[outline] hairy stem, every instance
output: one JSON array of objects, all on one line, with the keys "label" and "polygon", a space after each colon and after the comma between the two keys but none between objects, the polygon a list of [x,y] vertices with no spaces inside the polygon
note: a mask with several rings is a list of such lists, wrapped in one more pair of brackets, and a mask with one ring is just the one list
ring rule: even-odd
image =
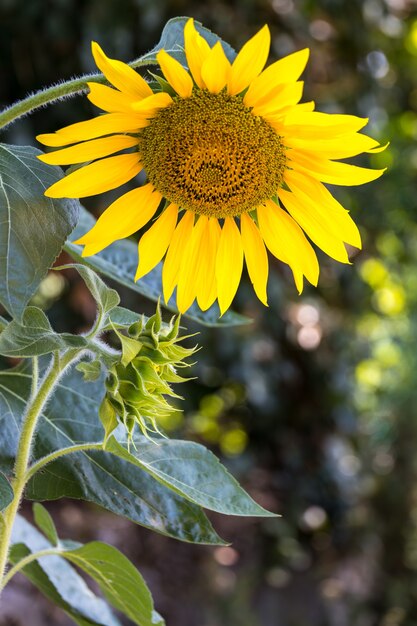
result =
[{"label": "hairy stem", "polygon": [[51,462],[63,456],[74,453],[82,451],[103,450],[103,442],[96,443],[92,442],[90,443],[76,444],[68,447],[57,450],[49,454],[42,458],[31,466],[28,470],[26,474],[26,483],[30,480],[36,472]]},{"label": "hairy stem", "polygon": [[52,555],[58,555],[62,554],[58,548],[50,548],[38,552],[32,553],[28,555],[22,559],[14,566],[10,569],[4,577],[2,582],[0,586],[0,591],[4,588],[13,577],[17,573],[30,563],[42,557]]},{"label": "hairy stem", "polygon": [[27,405],[20,437],[15,464],[12,485],[14,496],[13,500],[4,513],[4,523],[1,530],[0,543],[0,589],[4,586],[2,583],[7,562],[10,546],[13,524],[20,505],[27,480],[26,475],[31,453],[34,436],[39,418],[55,386],[67,367],[74,358],[78,356],[78,350],[70,350],[61,358],[55,353],[39,387],[36,394],[31,395]]},{"label": "hairy stem", "polygon": [[32,370],[31,391],[31,396],[29,397],[33,398],[37,393],[38,386],[39,382],[39,360],[37,356],[36,356],[32,358]]},{"label": "hairy stem", "polygon": [[[19,101],[3,110],[0,114],[0,128],[4,128],[19,118],[31,113],[35,110],[49,104],[65,98],[84,93],[88,88],[87,82],[96,82],[105,83],[106,79],[103,74],[97,73],[87,75],[61,83],[39,91]],[[155,65],[156,61],[152,59],[140,58],[128,65],[134,68],[151,65]]]}]

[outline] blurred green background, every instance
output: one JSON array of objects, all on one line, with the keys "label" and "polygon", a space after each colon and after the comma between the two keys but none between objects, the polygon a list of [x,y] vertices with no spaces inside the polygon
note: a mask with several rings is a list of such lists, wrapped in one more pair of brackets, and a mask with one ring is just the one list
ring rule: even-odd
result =
[{"label": "blurred green background", "polygon": [[[300,298],[285,268],[272,262],[268,309],[261,307],[246,280],[241,286],[234,308],[254,319],[253,325],[227,330],[206,330],[187,322],[188,329],[200,332],[198,362],[193,372],[198,378],[179,391],[186,395],[185,414],[163,425],[174,436],[191,438],[211,446],[258,502],[282,515],[281,520],[248,520],[211,516],[220,534],[231,543],[231,547],[212,549],[173,542],[94,508],[70,501],[49,504],[63,535],[80,540],[97,538],[114,543],[135,561],[153,590],[157,607],[171,626],[417,626],[417,270],[417,6],[414,0],[204,0],[0,0],[0,105],[6,105],[45,85],[93,70],[89,41],[98,40],[108,54],[129,62],[156,44],[165,21],[176,15],[192,15],[238,48],[266,22],[272,30],[271,61],[307,45],[312,51],[305,77],[305,100],[315,99],[317,110],[357,114],[371,118],[366,132],[383,142],[391,141],[388,151],[371,157],[372,166],[389,168],[383,178],[365,187],[333,190],[360,226],[365,248],[352,254],[352,266],[342,266],[322,255],[319,289],[307,287]],[[35,302],[47,309],[56,328],[84,329],[94,316],[94,308],[82,284],[70,273],[63,279],[54,275],[45,280]],[[69,624],[65,616],[49,606],[21,578],[7,591],[0,612],[1,626]],[[3,139],[12,143],[35,145],[34,135],[92,116],[92,106],[80,97],[41,111],[15,124]],[[152,310],[148,303],[125,291],[123,303],[139,310]],[[96,198],[88,206],[98,213],[103,207]]]}]

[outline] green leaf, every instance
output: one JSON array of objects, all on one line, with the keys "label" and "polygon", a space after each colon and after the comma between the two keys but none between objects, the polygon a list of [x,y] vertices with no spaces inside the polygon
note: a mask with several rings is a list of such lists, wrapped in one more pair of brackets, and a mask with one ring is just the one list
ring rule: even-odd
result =
[{"label": "green leaf", "polygon": [[152,597],[142,576],[127,558],[115,548],[102,542],[92,542],[74,550],[66,551],[63,556],[81,569],[96,581],[106,599],[116,608],[123,613],[139,626],[163,626],[165,622],[154,610]]},{"label": "green leaf", "polygon": [[[51,500],[67,496],[93,502],[119,515],[126,516],[135,522],[165,535],[189,542],[211,544],[223,544],[201,508],[189,502],[161,484],[146,472],[107,452],[95,451],[72,454],[55,461],[36,474],[28,485],[26,496],[34,500]],[[59,384],[40,422],[34,446],[34,458],[38,459],[55,450],[78,443],[89,442],[100,442],[103,438],[103,429],[98,417],[98,408],[104,394],[103,378],[87,385],[83,382],[81,373],[73,370]],[[17,447],[23,411],[30,392],[31,377],[28,365],[24,364],[12,370],[0,372],[0,468],[7,473],[12,468]],[[123,438],[126,433],[122,427]]]},{"label": "green leaf", "polygon": [[57,546],[59,542],[57,533],[55,525],[49,513],[46,508],[39,503],[35,503],[33,506],[33,510],[34,518],[36,524],[53,546]]},{"label": "green leaf", "polygon": [[14,492],[8,480],[4,474],[0,472],[0,511],[4,511],[13,500],[14,496]]},{"label": "green leaf", "polygon": [[[25,567],[22,572],[44,595],[70,615],[79,625],[116,626],[121,626],[119,621],[113,614],[105,602],[94,594],[69,563],[59,556],[51,555],[40,558]],[[18,514],[13,529],[12,542],[13,546],[10,557],[11,562],[15,564],[29,554],[52,547],[49,541],[22,517]]]},{"label": "green leaf", "polygon": [[28,362],[24,362],[12,370],[0,371],[0,430],[1,434],[0,441],[0,470],[7,474],[13,470],[15,457],[21,428],[22,412],[24,411],[26,401],[30,394],[31,388],[31,372]]},{"label": "green leaf", "polygon": [[216,456],[203,446],[194,442],[164,439],[150,441],[139,435],[134,438],[136,449],[130,452],[112,436],[106,446],[106,450],[143,469],[163,484],[185,498],[205,508],[227,515],[277,517],[272,513],[267,511],[257,504],[242,488],[219,461]]},{"label": "green leaf", "polygon": [[34,148],[0,144],[0,302],[12,317],[20,319],[27,304],[54,261],[75,225],[78,217],[79,202],[74,200],[48,198],[44,196],[44,190],[63,176],[62,169],[44,164],[35,157],[42,152]]},{"label": "green leaf", "polygon": [[145,324],[147,320],[146,316],[133,312],[128,309],[121,307],[117,307],[109,313],[108,319],[108,323],[102,330],[114,330],[115,327],[119,329],[124,328],[129,328],[133,323],[139,322],[143,319]]},{"label": "green leaf", "polygon": [[[160,299],[162,291],[162,263],[136,283],[134,279],[137,265],[137,246],[132,240],[121,240],[114,243],[96,255],[86,258],[81,257],[82,247],[68,241],[65,245],[65,249],[74,259],[87,265],[97,271],[138,293],[156,302]],[[195,303],[183,316],[207,326],[233,326],[251,323],[250,319],[241,315],[228,311],[221,317],[216,303],[207,311],[203,313]],[[90,213],[81,207],[80,219],[73,236],[74,241],[80,237],[93,227],[95,221]],[[173,304],[163,306],[178,314],[177,308]]]},{"label": "green leaf", "polygon": [[1,332],[5,329],[8,324],[8,322],[5,318],[0,315],[0,332]]},{"label": "green leaf", "polygon": [[[156,53],[162,49],[164,49],[172,56],[186,66],[187,65],[184,50],[184,28],[189,18],[187,17],[175,17],[167,22],[163,30],[159,43],[148,53],[141,57],[142,60],[148,60],[151,62],[156,62]],[[231,46],[210,30],[202,26],[200,22],[194,20],[195,27],[212,48],[217,41],[221,41],[223,48],[228,59],[232,62],[236,56],[236,53]]]},{"label": "green leaf", "polygon": [[83,374],[84,381],[89,382],[97,381],[101,374],[102,370],[102,366],[100,360],[94,360],[92,361],[83,361],[76,365],[76,369]]},{"label": "green leaf", "polygon": [[55,268],[56,270],[71,268],[76,269],[83,279],[94,299],[97,305],[100,318],[105,318],[107,314],[119,304],[120,298],[116,290],[109,288],[97,274],[85,265],[79,264],[68,264]]},{"label": "green leaf", "polygon": [[47,354],[57,350],[62,350],[71,347],[75,347],[82,348],[87,346],[88,342],[84,337],[65,333],[59,334],[54,331],[51,326],[48,319],[43,311],[37,307],[29,306],[24,312],[22,321],[12,320],[0,336],[0,354],[10,357],[18,357],[25,358]]}]

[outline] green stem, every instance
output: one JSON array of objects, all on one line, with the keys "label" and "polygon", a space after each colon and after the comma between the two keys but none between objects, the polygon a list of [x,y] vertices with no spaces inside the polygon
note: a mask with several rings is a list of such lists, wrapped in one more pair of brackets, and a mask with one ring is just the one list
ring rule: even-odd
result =
[{"label": "green stem", "polygon": [[0,587],[0,591],[4,588],[13,577],[17,573],[30,563],[42,557],[52,555],[60,555],[61,551],[56,548],[50,548],[38,552],[32,553],[20,560],[15,566],[10,569],[4,577]]},{"label": "green stem", "polygon": [[8,557],[13,525],[22,498],[26,483],[26,476],[36,427],[45,405],[61,375],[74,357],[78,355],[78,351],[70,350],[60,359],[59,354],[55,353],[40,385],[36,394],[31,396],[28,402],[22,428],[15,462],[13,486],[14,496],[13,500],[4,513],[4,522],[1,534],[0,547],[0,590],[1,588]]},{"label": "green stem", "polygon": [[33,476],[36,473],[42,468],[51,462],[63,456],[74,453],[82,451],[99,450],[103,450],[103,442],[95,443],[90,443],[77,444],[70,446],[57,450],[49,454],[42,458],[31,466],[28,470],[26,474],[25,482],[28,482]]},{"label": "green stem", "polygon": [[33,398],[37,393],[38,386],[39,382],[39,360],[36,356],[32,358],[32,370],[31,391],[31,396],[29,397]]},{"label": "green stem", "polygon": [[[103,74],[98,73],[96,74],[91,74],[64,82],[39,91],[19,101],[3,110],[0,114],[0,128],[4,128],[19,118],[31,113],[31,112],[48,104],[69,97],[83,93],[88,89],[87,82],[96,82],[103,83],[107,81]],[[131,67],[136,68],[149,65],[155,65],[156,61],[152,59],[141,58],[129,64]]]}]

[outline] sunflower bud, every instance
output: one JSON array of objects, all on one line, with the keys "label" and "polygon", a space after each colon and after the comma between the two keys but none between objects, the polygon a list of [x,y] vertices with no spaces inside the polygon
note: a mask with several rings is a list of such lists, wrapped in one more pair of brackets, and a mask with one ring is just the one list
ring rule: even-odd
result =
[{"label": "sunflower bud", "polygon": [[102,402],[99,413],[106,431],[106,438],[110,435],[119,421],[123,423],[130,439],[137,424],[145,435],[149,432],[159,432],[157,424],[159,419],[166,417],[174,410],[178,410],[168,402],[167,397],[180,398],[171,388],[171,383],[183,382],[187,380],[177,374],[177,369],[190,366],[184,360],[193,354],[197,348],[188,348],[178,345],[180,317],[173,317],[169,324],[162,323],[159,305],[156,313],[146,323],[138,322],[129,327],[127,336],[115,329],[121,344],[122,352],[120,360],[109,369],[106,381],[106,394]]}]

